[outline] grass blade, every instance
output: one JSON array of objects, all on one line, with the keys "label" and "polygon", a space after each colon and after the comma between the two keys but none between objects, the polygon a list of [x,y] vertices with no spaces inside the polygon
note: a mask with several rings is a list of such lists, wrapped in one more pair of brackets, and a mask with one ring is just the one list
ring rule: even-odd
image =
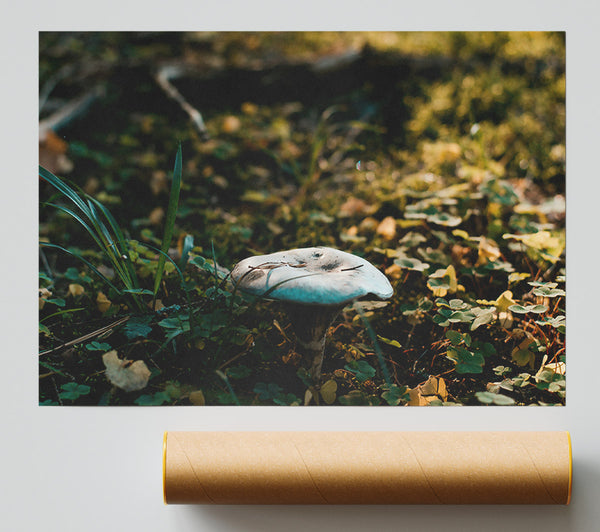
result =
[{"label": "grass blade", "polygon": [[381,369],[387,386],[390,387],[392,386],[392,382],[390,374],[382,352],[377,339],[376,335],[365,314],[358,304],[353,306],[359,315],[363,322],[372,341],[374,349],[378,358],[379,364]]},{"label": "grass blade", "polygon": [[[71,216],[81,224],[93,239],[103,253],[109,260],[126,288],[131,289],[138,288],[137,277],[128,257],[126,241],[120,228],[108,210],[98,201],[90,197],[82,191],[77,191],[49,171],[40,166],[39,175],[56,189],[61,194],[72,202],[82,212],[83,217],[71,209],[52,203],[48,204]],[[98,214],[96,207],[100,210],[107,220],[115,236],[113,236]]]},{"label": "grass blade", "polygon": [[39,166],[39,176],[76,204],[84,214],[89,217],[89,212],[85,203],[75,191],[59,178],[41,166]]},{"label": "grass blade", "polygon": [[154,282],[154,291],[155,298],[158,291],[164,272],[165,256],[168,252],[173,233],[178,206],[182,175],[182,151],[181,144],[179,144],[174,167],[172,185],[166,217],[165,228],[161,248],[162,253],[159,257],[159,261]]},{"label": "grass blade", "polygon": [[129,247],[120,227],[108,209],[100,202],[93,198],[89,197],[89,199],[102,213],[108,222],[115,236],[116,243],[115,245],[120,258],[119,261],[124,261],[126,274],[131,288],[138,288],[139,286],[138,280],[130,258]]},{"label": "grass blade", "polygon": [[119,294],[123,293],[101,273],[94,267],[91,263],[81,256],[63,247],[58,245],[45,242],[40,242],[39,245],[44,247],[48,247],[60,250],[82,261],[97,275],[108,285],[112,288]]}]

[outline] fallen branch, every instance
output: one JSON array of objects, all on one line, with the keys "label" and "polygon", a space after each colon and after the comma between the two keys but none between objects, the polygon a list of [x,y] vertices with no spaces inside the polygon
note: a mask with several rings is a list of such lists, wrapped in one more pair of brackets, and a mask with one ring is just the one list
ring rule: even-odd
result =
[{"label": "fallen branch", "polygon": [[46,351],[39,353],[39,356],[43,356],[60,350],[91,339],[101,335],[107,332],[124,323],[130,319],[130,316],[126,316],[102,328],[68,342],[62,344],[56,347]]},{"label": "fallen branch", "polygon": [[85,111],[95,99],[104,95],[105,90],[103,85],[98,85],[89,91],[69,102],[48,117],[39,121],[39,138],[40,142],[44,141],[49,131],[55,131],[66,124]]},{"label": "fallen branch", "polygon": [[189,70],[181,65],[166,65],[159,69],[155,76],[155,80],[164,92],[171,98],[176,101],[179,105],[188,115],[203,138],[208,137],[208,131],[201,114],[198,110],[188,103],[175,86],[171,83],[171,79],[182,77]]}]

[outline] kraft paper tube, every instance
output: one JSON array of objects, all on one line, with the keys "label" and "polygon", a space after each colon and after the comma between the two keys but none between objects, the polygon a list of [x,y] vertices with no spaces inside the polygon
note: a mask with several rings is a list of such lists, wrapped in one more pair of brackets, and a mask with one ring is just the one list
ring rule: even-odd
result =
[{"label": "kraft paper tube", "polygon": [[570,438],[568,432],[167,432],[164,437],[163,476],[165,503],[196,504],[568,504],[570,499],[572,470]]}]

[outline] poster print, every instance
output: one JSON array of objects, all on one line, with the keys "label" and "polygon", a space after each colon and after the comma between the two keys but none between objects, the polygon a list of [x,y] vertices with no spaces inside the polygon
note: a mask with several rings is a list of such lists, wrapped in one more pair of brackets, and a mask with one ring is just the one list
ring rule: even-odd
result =
[{"label": "poster print", "polygon": [[39,395],[40,405],[339,405],[406,406],[465,405],[561,405],[565,403],[565,34],[558,32],[363,32],[53,33],[39,33],[40,132]]}]

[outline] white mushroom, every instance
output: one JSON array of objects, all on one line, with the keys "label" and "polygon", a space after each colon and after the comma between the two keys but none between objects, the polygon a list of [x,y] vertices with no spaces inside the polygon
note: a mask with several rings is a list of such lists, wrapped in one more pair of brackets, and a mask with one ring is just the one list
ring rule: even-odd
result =
[{"label": "white mushroom", "polygon": [[283,301],[304,355],[310,364],[309,374],[316,385],[320,378],[324,352],[326,331],[341,309],[350,302],[362,298],[389,299],[393,293],[393,288],[385,275],[363,258],[325,246],[297,249],[244,259],[237,264],[231,273],[232,280],[240,290],[253,295]]}]

